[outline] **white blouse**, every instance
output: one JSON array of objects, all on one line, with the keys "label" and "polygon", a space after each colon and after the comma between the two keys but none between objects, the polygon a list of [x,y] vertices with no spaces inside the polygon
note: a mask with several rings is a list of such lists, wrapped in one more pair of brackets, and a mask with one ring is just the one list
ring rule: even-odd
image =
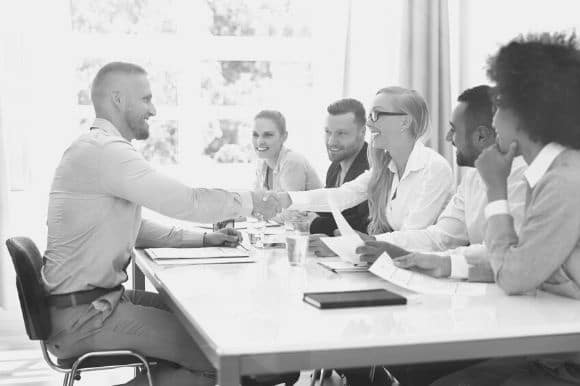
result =
[{"label": "white blouse", "polygon": [[[386,217],[393,230],[423,229],[433,224],[451,197],[453,189],[453,175],[449,164],[441,155],[417,141],[410,155],[403,176],[399,177],[396,166],[392,160],[388,167],[394,174],[386,209]],[[330,207],[326,198],[331,193],[339,209],[343,210],[354,206],[368,199],[368,186],[371,176],[371,171],[367,171],[355,179],[336,188],[311,190],[307,192],[289,192],[292,202],[288,209],[295,210],[306,210],[322,212],[330,212]]]}]

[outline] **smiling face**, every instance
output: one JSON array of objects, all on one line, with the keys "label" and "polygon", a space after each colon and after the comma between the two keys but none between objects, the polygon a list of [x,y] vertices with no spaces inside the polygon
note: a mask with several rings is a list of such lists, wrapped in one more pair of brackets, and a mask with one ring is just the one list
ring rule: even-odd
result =
[{"label": "smiling face", "polygon": [[129,76],[124,91],[124,99],[125,103],[121,112],[125,123],[136,140],[143,140],[149,138],[149,126],[148,119],[152,116],[156,115],[156,110],[152,102],[152,95],[149,82],[146,75],[139,74]]},{"label": "smiling face", "polygon": [[326,145],[329,159],[333,162],[340,162],[356,155],[361,148],[364,142],[365,128],[356,123],[354,113],[350,112],[349,113],[334,115],[331,114],[327,115],[325,133]]},{"label": "smiling face", "polygon": [[395,106],[393,96],[386,93],[380,93],[374,99],[371,112],[380,113],[375,123],[371,119],[367,119],[366,125],[369,129],[371,133],[371,147],[378,149],[383,149],[390,151],[405,144],[409,141],[409,121],[410,117],[407,115],[380,115],[381,112],[400,113],[404,113],[401,109]]},{"label": "smiling face", "polygon": [[282,134],[278,128],[275,122],[267,118],[255,118],[254,128],[252,136],[252,143],[257,156],[262,159],[270,159],[275,160],[278,156],[287,136],[287,133]]}]

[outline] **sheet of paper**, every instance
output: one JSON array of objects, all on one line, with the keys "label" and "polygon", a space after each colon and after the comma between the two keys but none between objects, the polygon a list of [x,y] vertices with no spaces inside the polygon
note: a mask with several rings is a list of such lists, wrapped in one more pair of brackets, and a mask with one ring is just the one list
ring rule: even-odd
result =
[{"label": "sheet of paper", "polygon": [[457,281],[449,279],[437,279],[424,274],[396,267],[388,255],[384,252],[375,262],[370,268],[369,271],[378,276],[396,285],[419,293],[428,294],[440,294],[455,295],[478,296],[487,294],[489,285],[485,283],[470,283]]},{"label": "sheet of paper", "polygon": [[156,259],[195,259],[220,258],[249,257],[249,252],[245,249],[238,246],[237,248],[225,247],[215,247],[193,248],[154,248],[146,249],[146,251],[151,258]]},{"label": "sheet of paper", "polygon": [[344,217],[341,212],[338,208],[336,201],[331,193],[333,191],[328,191],[328,202],[333,216],[339,230],[342,236],[357,235],[356,231],[353,229]]},{"label": "sheet of paper", "polygon": [[347,261],[341,260],[322,260],[317,263],[325,268],[337,273],[342,272],[364,272],[368,271],[369,266],[365,265],[355,265]]},{"label": "sheet of paper", "polygon": [[359,254],[355,253],[356,248],[364,244],[363,240],[356,233],[351,235],[332,237],[321,237],[320,240],[324,242],[329,248],[341,258],[355,264],[359,264],[361,263]]},{"label": "sheet of paper", "polygon": [[245,257],[240,258],[238,257],[235,258],[208,258],[204,259],[200,258],[196,259],[162,259],[155,261],[159,264],[163,266],[180,265],[197,265],[220,264],[228,264],[249,263],[253,263],[257,261],[253,258]]}]

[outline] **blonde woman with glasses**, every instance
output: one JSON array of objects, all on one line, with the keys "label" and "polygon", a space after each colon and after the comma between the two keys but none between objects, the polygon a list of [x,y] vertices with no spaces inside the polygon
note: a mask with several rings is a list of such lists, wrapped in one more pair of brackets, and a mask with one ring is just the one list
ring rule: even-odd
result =
[{"label": "blonde woman with glasses", "polygon": [[370,236],[395,230],[422,229],[433,224],[450,197],[453,184],[452,171],[447,161],[435,151],[423,145],[420,139],[429,130],[429,112],[424,98],[416,91],[398,87],[388,87],[379,90],[374,99],[366,124],[371,133],[371,143],[368,154],[371,169],[355,179],[337,188],[319,189],[306,192],[286,192],[278,195],[281,205],[289,209],[325,212],[330,210],[327,196],[331,193],[339,210],[350,208],[368,199],[370,223],[367,230]]}]

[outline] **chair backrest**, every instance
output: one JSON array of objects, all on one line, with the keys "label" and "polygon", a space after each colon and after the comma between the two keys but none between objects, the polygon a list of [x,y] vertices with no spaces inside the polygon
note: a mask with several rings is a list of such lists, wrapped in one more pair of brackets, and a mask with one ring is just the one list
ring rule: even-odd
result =
[{"label": "chair backrest", "polygon": [[19,299],[27,334],[31,340],[45,340],[49,336],[51,329],[50,315],[47,303],[47,293],[41,279],[42,257],[34,242],[28,238],[24,237],[16,237],[6,240],[6,244],[14,265],[16,273],[16,283]]}]

